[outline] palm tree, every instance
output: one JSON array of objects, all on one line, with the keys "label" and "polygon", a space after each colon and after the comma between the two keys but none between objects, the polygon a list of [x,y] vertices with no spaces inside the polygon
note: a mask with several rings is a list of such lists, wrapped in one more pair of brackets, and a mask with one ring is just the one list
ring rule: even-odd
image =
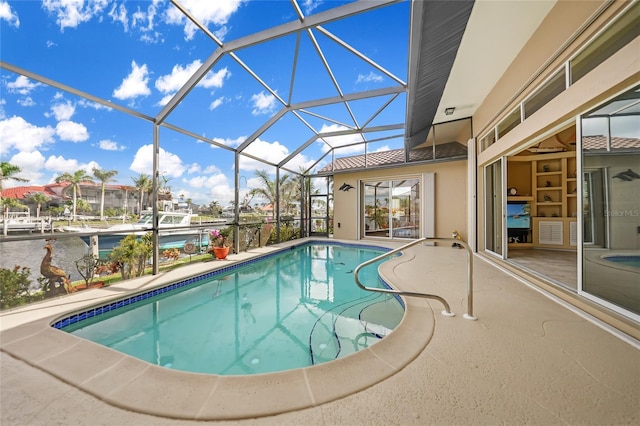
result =
[{"label": "palm tree", "polygon": [[81,212],[85,213],[86,212],[90,212],[92,209],[90,203],[82,199],[78,199],[77,202],[77,209]]},{"label": "palm tree", "polygon": [[22,171],[19,167],[11,164],[7,162],[0,162],[0,201],[3,188],[4,181],[13,180],[19,182],[26,182],[29,180],[22,177],[14,176]]},{"label": "palm tree", "polygon": [[21,203],[15,198],[6,197],[0,201],[0,205],[1,204],[3,209],[3,213],[6,215],[11,207],[19,207],[24,209],[28,209],[28,207]]},{"label": "palm tree", "polygon": [[125,185],[122,185],[120,189],[125,191],[125,195],[123,208],[124,210],[123,221],[128,214],[128,195],[129,191],[134,191],[135,189],[134,187]]},{"label": "palm tree", "polygon": [[138,214],[141,214],[144,203],[143,204],[144,198],[144,194],[152,192],[153,185],[153,181],[151,176],[141,173],[138,178],[132,177],[135,187],[139,192],[139,197]]},{"label": "palm tree", "polygon": [[40,192],[31,195],[28,199],[31,203],[35,203],[37,206],[36,214],[36,218],[39,218],[40,213],[42,205],[43,204],[47,203],[51,198],[44,194]]},{"label": "palm tree", "polygon": [[[268,200],[274,208],[272,211],[272,217],[275,217],[275,208],[277,197],[278,199],[277,186],[275,180],[271,180],[269,175],[266,170],[256,170],[255,175],[261,180],[262,186],[257,188],[253,188],[248,193],[253,196],[258,196]],[[281,193],[285,192],[284,190],[289,179],[289,175],[284,174],[280,179],[280,187]]]},{"label": "palm tree", "polygon": [[100,216],[100,220],[104,220],[104,206],[105,184],[108,182],[112,181],[112,177],[116,175],[119,172],[116,170],[110,170],[110,171],[94,168],[93,169],[93,173],[96,179],[98,179],[101,183],[101,193]]},{"label": "palm tree", "polygon": [[55,179],[56,183],[66,182],[70,182],[72,186],[73,190],[73,219],[76,220],[77,213],[77,198],[81,196],[80,184],[84,182],[93,183],[93,178],[84,171],[86,170],[79,170],[72,174],[68,173],[63,173],[62,175]]}]

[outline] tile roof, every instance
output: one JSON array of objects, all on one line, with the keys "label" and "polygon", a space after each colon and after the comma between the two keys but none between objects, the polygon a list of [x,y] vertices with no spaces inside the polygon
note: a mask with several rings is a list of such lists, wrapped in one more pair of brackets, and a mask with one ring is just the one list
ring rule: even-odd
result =
[{"label": "tile roof", "polygon": [[41,193],[47,196],[52,199],[59,199],[61,198],[57,192],[53,190],[50,184],[46,186],[22,186],[3,189],[1,195],[2,197],[7,198],[26,199],[33,195],[37,193]]},{"label": "tile roof", "polygon": [[[329,164],[318,171],[321,173],[343,171],[347,170],[378,167],[387,165],[402,164],[405,162],[405,149],[396,149],[387,151],[367,153],[365,165],[365,154],[353,156],[336,158],[334,162],[334,168]],[[448,143],[436,145],[435,159],[440,159],[458,157],[466,157],[467,153],[467,147],[457,142],[450,142]],[[434,160],[432,147],[412,149],[409,153],[409,162]]]},{"label": "tile roof", "polygon": [[[19,186],[8,188],[4,188],[1,193],[1,197],[21,199],[29,198],[33,193],[42,193],[48,196],[53,200],[59,200],[66,199],[69,197],[63,194],[65,188],[69,186],[71,182],[62,182],[60,183],[54,183],[41,186],[34,185],[28,186]],[[124,185],[105,185],[105,189],[114,191],[118,190],[122,191],[129,187],[131,191],[131,187]],[[82,182],[81,188],[87,188],[91,187],[99,190],[102,184],[96,183]]]},{"label": "tile roof", "polygon": [[[606,137],[602,135],[596,135],[594,136],[586,136],[582,137],[582,148],[586,151],[606,151],[607,145]],[[613,150],[620,149],[618,150],[640,149],[640,138],[634,138],[612,137],[611,140],[611,149]]]}]

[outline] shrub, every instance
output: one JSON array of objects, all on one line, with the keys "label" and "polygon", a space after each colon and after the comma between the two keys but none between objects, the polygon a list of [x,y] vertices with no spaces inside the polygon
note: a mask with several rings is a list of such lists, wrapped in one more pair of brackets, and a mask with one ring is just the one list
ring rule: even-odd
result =
[{"label": "shrub", "polygon": [[123,279],[128,279],[134,277],[139,277],[144,274],[145,266],[153,251],[152,246],[151,233],[149,232],[143,236],[140,240],[134,235],[128,235],[121,241],[119,246],[115,247],[109,256],[110,261],[118,265]]},{"label": "shrub", "polygon": [[30,277],[30,268],[26,267],[15,266],[12,270],[3,268],[0,268],[0,309],[6,309],[26,304],[32,301],[42,299],[37,295],[31,295],[29,289],[31,282]]},{"label": "shrub", "polygon": [[174,262],[180,257],[180,250],[177,248],[171,248],[164,250],[162,253],[162,257],[166,258]]}]

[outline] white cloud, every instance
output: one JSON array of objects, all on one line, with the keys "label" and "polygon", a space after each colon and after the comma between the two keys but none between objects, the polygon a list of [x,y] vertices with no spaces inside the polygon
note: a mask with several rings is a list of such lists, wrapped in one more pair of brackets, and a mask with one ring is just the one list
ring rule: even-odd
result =
[{"label": "white cloud", "polygon": [[373,151],[371,152],[385,152],[391,150],[391,149],[388,145],[384,145],[379,147]]},{"label": "white cloud", "polygon": [[[362,136],[358,134],[348,134],[346,135],[323,137],[323,139],[333,147],[339,147],[359,142],[363,142]],[[319,132],[320,134],[336,132],[343,130],[349,130],[345,127],[337,124],[328,125],[324,124]],[[362,152],[363,150],[363,145],[354,145],[356,146],[347,147],[339,150],[340,154],[346,154]],[[327,152],[330,148],[325,142],[319,140],[320,145],[323,152]]]},{"label": "white cloud", "polygon": [[66,141],[75,142],[73,143],[86,141],[90,137],[87,128],[82,124],[71,121],[63,120],[58,123],[56,127],[56,133],[61,140]]},{"label": "white cloud", "polygon": [[201,172],[201,167],[198,163],[194,163],[190,165],[189,165],[187,169],[187,173],[190,174],[198,173]]},{"label": "white cloud", "polygon": [[175,94],[174,92],[163,97],[156,105],[159,106],[163,106],[165,105],[172,99]]},{"label": "white cloud", "polygon": [[36,104],[34,100],[30,97],[28,96],[24,98],[22,98],[17,100],[17,102],[20,106],[27,107],[35,106]]},{"label": "white cloud", "polygon": [[12,149],[29,152],[36,150],[54,142],[55,131],[51,126],[39,127],[27,122],[21,117],[15,116],[0,121],[0,154],[6,154]]},{"label": "white cloud", "polygon": [[311,14],[319,5],[323,3],[323,1],[321,0],[303,0],[302,3],[302,7],[304,11],[305,14]]},{"label": "white cloud", "polygon": [[169,93],[174,93],[187,82],[189,78],[202,64],[200,60],[196,60],[184,67],[178,64],[174,65],[171,73],[159,77],[155,82],[155,87],[161,92],[166,94]]},{"label": "white cloud", "polygon": [[158,8],[157,6],[160,0],[155,0],[147,7],[146,12],[138,7],[138,10],[132,14],[131,23],[132,28],[138,28],[142,33],[139,40],[149,43],[156,43],[162,39],[161,33],[155,30],[155,18],[157,15]]},{"label": "white cloud", "polygon": [[[171,74],[164,75],[157,79],[155,85],[158,90],[167,94],[156,104],[162,106],[166,105],[173,97],[178,90],[182,87],[201,65],[201,61],[197,60],[184,67],[175,64]],[[225,79],[232,75],[226,68],[224,68],[214,73],[210,71],[195,87],[216,88],[222,87]]]},{"label": "white cloud", "polygon": [[223,206],[228,205],[234,198],[234,191],[227,178],[223,173],[219,173],[209,176],[200,176],[189,179],[184,179],[183,182],[192,188],[199,189],[209,189],[203,194],[196,198],[199,203],[208,203],[213,200],[218,201]]},{"label": "white cloud", "polygon": [[108,151],[122,151],[126,149],[126,147],[118,144],[117,142],[109,140],[110,139],[104,139],[106,140],[101,140],[98,145],[100,149]]},{"label": "white cloud", "polygon": [[7,83],[7,88],[10,93],[17,93],[21,95],[28,95],[37,87],[41,86],[42,84],[37,82],[33,82],[24,76],[20,75],[16,79],[15,81]]},{"label": "white cloud", "polygon": [[[237,147],[247,139],[247,137],[245,136],[240,136],[240,137],[233,139],[229,139],[215,138],[211,139],[216,142],[233,148]],[[211,145],[212,148],[219,149],[215,145]]]},{"label": "white cloud", "polygon": [[[180,157],[161,148],[159,150],[159,169],[168,177],[179,177],[185,172],[185,167]],[[153,170],[153,145],[144,145],[137,151],[131,164],[128,168],[137,173],[142,173],[151,175]]]},{"label": "white cloud", "polygon": [[8,162],[18,167],[22,170],[17,176],[28,180],[28,183],[19,182],[11,180],[5,181],[3,184],[4,187],[12,187],[26,185],[37,185],[42,177],[42,171],[45,161],[44,156],[38,151],[34,151],[30,152],[20,152],[13,156]]},{"label": "white cloud", "polygon": [[54,42],[50,40],[47,40],[46,42],[46,46],[49,48],[54,47],[52,46],[56,46],[58,45]]},{"label": "white cloud", "polygon": [[[62,121],[71,119],[75,112],[75,107],[69,100],[65,103],[60,103],[52,106],[51,109],[53,115],[57,121]],[[50,115],[44,114],[48,117]]]},{"label": "white cloud", "polygon": [[[199,22],[206,26],[212,24],[217,27],[224,27],[232,14],[236,12],[245,0],[220,0],[212,1],[190,0],[182,0],[181,3]],[[198,28],[182,14],[177,8],[173,6],[167,9],[165,17],[165,22],[169,24],[184,25],[185,40],[191,40]]]},{"label": "white cloud", "polygon": [[59,175],[64,173],[68,173],[72,174],[79,170],[84,170],[87,174],[92,175],[93,168],[101,169],[99,165],[96,161],[91,161],[87,163],[80,163],[75,159],[67,159],[62,156],[53,156],[48,157],[45,163],[45,168],[54,172]]},{"label": "white cloud", "polygon": [[96,110],[105,110],[112,111],[112,108],[102,104],[84,99],[80,99],[76,104],[84,108],[92,108]]},{"label": "white cloud", "polygon": [[[266,161],[277,164],[289,154],[288,148],[276,141],[271,143],[256,138],[245,150],[246,153],[265,160]],[[240,158],[239,168],[242,170],[249,170],[251,171],[268,167],[265,163],[241,155]]]},{"label": "white cloud", "polygon": [[113,95],[115,98],[123,100],[135,98],[139,96],[147,96],[151,93],[148,86],[149,74],[146,63],[139,67],[136,62],[132,60],[132,71],[128,76],[124,78],[120,86],[114,90]]},{"label": "white cloud", "polygon": [[253,108],[252,113],[254,116],[263,114],[267,114],[273,111],[276,107],[276,100],[274,96],[261,91],[260,93],[252,95],[251,100],[253,103]]},{"label": "white cloud", "polygon": [[219,97],[212,102],[209,107],[210,110],[214,110],[215,109],[224,103],[225,98],[223,97]]},{"label": "white cloud", "polygon": [[12,10],[10,6],[6,1],[0,0],[0,20],[4,20],[8,22],[9,25],[18,28],[20,25],[19,16]]},{"label": "white cloud", "polygon": [[382,76],[371,71],[369,74],[364,75],[359,73],[356,82],[356,84],[362,83],[373,82],[378,83],[383,81],[383,77]]},{"label": "white cloud", "polygon": [[[181,88],[188,80],[202,65],[201,60],[196,60],[184,67],[178,64],[174,65],[171,73],[162,76],[157,79],[155,83],[155,87],[164,94],[171,94],[171,96]],[[198,83],[197,87],[212,88],[219,88],[223,86],[225,80],[232,76],[226,67],[216,72],[209,71],[202,80]]]},{"label": "white cloud", "polygon": [[113,22],[118,22],[122,24],[125,32],[128,32],[128,28],[129,24],[128,23],[127,10],[124,4],[118,5],[114,4],[108,14],[111,18]]},{"label": "white cloud", "polygon": [[304,154],[298,154],[288,162],[284,166],[291,170],[298,171],[301,167],[306,170],[314,164],[316,160],[308,159]]},{"label": "white cloud", "polygon": [[225,79],[231,78],[231,73],[226,67],[214,72],[211,70],[207,73],[203,79],[199,82],[198,86],[206,88],[220,88],[223,86]]},{"label": "white cloud", "polygon": [[93,17],[101,13],[103,9],[107,6],[109,0],[94,0],[85,2],[82,0],[42,0],[42,7],[56,16],[56,22],[62,31],[67,27],[74,28],[80,24],[88,21]]}]

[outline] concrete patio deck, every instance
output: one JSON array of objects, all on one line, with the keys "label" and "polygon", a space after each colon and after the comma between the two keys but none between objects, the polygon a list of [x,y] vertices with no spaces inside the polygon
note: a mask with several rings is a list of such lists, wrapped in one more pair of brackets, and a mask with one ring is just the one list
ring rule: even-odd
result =
[{"label": "concrete patio deck", "polygon": [[[81,389],[100,374],[93,372],[78,385],[72,380],[62,381],[52,365],[58,353],[45,354],[38,359],[28,357],[48,346],[32,340],[34,328],[49,318],[108,298],[209,270],[212,263],[201,263],[149,278],[142,278],[106,288],[78,293],[67,297],[4,313],[0,317],[0,421],[1,425],[112,425],[223,424],[396,425],[561,424],[640,424],[640,343],[611,331],[476,256],[474,263],[475,302],[474,311],[478,321],[466,321],[466,253],[449,247],[416,246],[384,269],[385,278],[401,290],[429,292],[443,296],[457,315],[451,318],[440,315],[442,305],[435,301],[409,302],[421,314],[419,323],[403,323],[388,337],[370,348],[370,359],[335,368],[348,374],[326,376],[321,388],[315,388],[312,373],[305,372],[308,389],[301,397],[313,399],[311,406],[280,414],[234,420],[202,421],[194,411],[191,421],[171,413],[189,412],[179,399],[169,398],[163,401],[165,416],[151,415],[143,406],[125,409],[111,404],[109,391],[99,398]],[[249,386],[238,390],[232,405],[253,413],[256,407],[278,406],[298,396]],[[238,261],[273,249],[269,248],[234,256]],[[172,385],[160,378],[155,385],[161,392]],[[113,387],[126,388],[135,384],[114,381]],[[378,363],[379,369],[369,368],[371,358]],[[381,368],[391,372],[379,378]],[[193,389],[197,383],[186,383],[186,389]],[[357,386],[353,382],[366,383],[371,380],[371,385]],[[280,389],[281,383],[274,383],[274,389]]]}]

